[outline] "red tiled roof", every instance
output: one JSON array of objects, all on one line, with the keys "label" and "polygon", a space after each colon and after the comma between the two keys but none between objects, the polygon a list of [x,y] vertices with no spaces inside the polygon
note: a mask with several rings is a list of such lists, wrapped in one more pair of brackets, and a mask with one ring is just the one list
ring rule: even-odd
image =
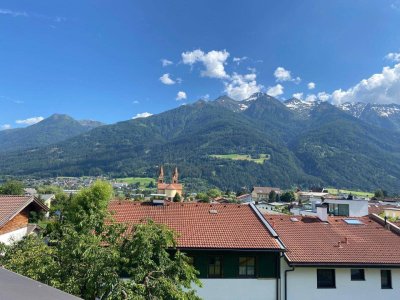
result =
[{"label": "red tiled roof", "polygon": [[378,214],[378,215],[384,211],[385,209],[390,208],[398,208],[398,206],[393,205],[389,205],[373,204],[369,204],[368,206],[368,210],[369,214]]},{"label": "red tiled roof", "polygon": [[34,202],[43,207],[47,211],[47,207],[40,203],[32,196],[18,196],[0,195],[0,228],[2,227],[11,219],[18,213],[31,203]]},{"label": "red tiled roof", "polygon": [[[290,263],[295,264],[324,264],[339,265],[343,264],[348,265],[400,265],[400,236],[399,236],[367,217],[356,218],[330,217],[327,223],[321,222],[317,217],[297,217],[297,222],[292,221],[293,216],[282,215],[278,216],[269,215],[265,215],[266,219],[276,231],[287,249],[286,255]],[[350,225],[345,222],[344,219],[356,219],[362,222],[364,225]],[[341,247],[338,247],[338,241],[341,241]],[[347,237],[348,243],[344,243]]]},{"label": "red tiled roof", "polygon": [[129,201],[112,201],[109,206],[109,210],[115,212],[114,217],[116,221],[120,223],[135,224],[147,219],[151,219],[155,222],[167,225],[168,227],[178,233],[177,243],[179,248],[248,249],[281,249],[279,244],[259,218],[251,207],[247,205],[227,204],[189,203],[167,203],[158,206],[150,203],[140,203]]}]

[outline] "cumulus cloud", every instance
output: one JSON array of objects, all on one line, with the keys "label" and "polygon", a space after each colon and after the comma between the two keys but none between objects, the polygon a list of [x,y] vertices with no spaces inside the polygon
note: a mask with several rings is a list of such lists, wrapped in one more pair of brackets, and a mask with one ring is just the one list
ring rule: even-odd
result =
[{"label": "cumulus cloud", "polygon": [[170,79],[170,74],[168,73],[166,73],[162,75],[159,79],[163,84],[168,85],[172,85],[176,83],[171,77]]},{"label": "cumulus cloud", "polygon": [[140,113],[136,114],[133,118],[132,116],[132,119],[142,118],[146,118],[151,116],[154,114],[147,112],[142,112],[144,113]]},{"label": "cumulus cloud", "polygon": [[331,95],[331,99],[334,104],[340,104],[346,102],[360,102],[384,104],[393,103],[400,103],[400,63],[392,67],[384,67],[381,73],[374,74],[368,78],[362,80],[354,86],[346,90],[339,89],[334,91]]},{"label": "cumulus cloud", "polygon": [[16,120],[16,124],[29,125],[27,126],[35,124],[43,120],[44,120],[44,118],[40,116],[38,117],[33,117],[25,119],[20,120]]},{"label": "cumulus cloud", "polygon": [[388,60],[395,62],[400,62],[400,53],[390,52],[392,53],[389,53],[384,57]]},{"label": "cumulus cloud", "polygon": [[303,93],[301,92],[297,92],[299,93],[295,93],[292,95],[294,98],[302,100],[303,98]]},{"label": "cumulus cloud", "polygon": [[180,91],[177,93],[176,100],[179,101],[187,99],[187,96],[185,92],[184,91]]},{"label": "cumulus cloud", "polygon": [[247,98],[253,94],[260,91],[264,86],[257,84],[256,79],[256,74],[252,73],[243,75],[234,73],[228,82],[225,82],[225,91],[228,96],[236,100],[242,100]]},{"label": "cumulus cloud", "polygon": [[203,64],[205,69],[201,71],[201,76],[205,77],[216,78],[227,78],[229,77],[225,70],[224,66],[230,54],[226,50],[220,51],[213,50],[206,53],[199,49],[182,53],[182,60],[184,64],[192,65],[198,62]]},{"label": "cumulus cloud", "polygon": [[280,82],[291,81],[297,84],[301,82],[301,78],[299,77],[292,77],[291,71],[284,69],[286,68],[280,67],[276,67],[278,68],[274,71],[274,75],[275,77],[277,82]]},{"label": "cumulus cloud", "polygon": [[162,59],[161,62],[163,67],[165,67],[173,64],[173,62],[167,59]]},{"label": "cumulus cloud", "polygon": [[11,129],[11,125],[9,124],[2,124],[4,125],[0,125],[0,131],[4,130]]},{"label": "cumulus cloud", "polygon": [[283,94],[284,92],[284,88],[281,84],[277,84],[277,85],[270,87],[267,89],[267,94],[271,96],[276,97]]},{"label": "cumulus cloud", "polygon": [[317,94],[317,98],[322,101],[328,101],[330,99],[330,95],[328,93],[324,92],[320,92]]},{"label": "cumulus cloud", "polygon": [[314,82],[310,82],[307,84],[307,88],[310,90],[314,89],[316,85]]}]

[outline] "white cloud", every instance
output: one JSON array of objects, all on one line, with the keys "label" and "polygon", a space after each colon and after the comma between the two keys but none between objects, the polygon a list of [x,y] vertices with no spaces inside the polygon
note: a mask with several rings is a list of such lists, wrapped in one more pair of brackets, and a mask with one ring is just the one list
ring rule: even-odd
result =
[{"label": "white cloud", "polygon": [[2,124],[4,125],[0,125],[0,131],[3,130],[11,129],[11,125],[9,124]]},{"label": "white cloud", "polygon": [[317,100],[317,96],[314,94],[308,94],[305,99],[306,102],[313,102]]},{"label": "white cloud", "polygon": [[235,57],[231,60],[234,62],[238,64],[238,65],[243,61],[248,59],[248,57],[244,56],[242,57]]},{"label": "white cloud", "polygon": [[286,69],[282,67],[278,67],[274,72],[274,76],[275,76],[277,82],[280,82],[291,81],[297,84],[301,82],[301,78],[299,77],[292,77],[291,72],[292,71],[286,70]]},{"label": "white cloud", "polygon": [[16,11],[8,9],[4,9],[0,8],[0,15],[6,15],[14,17],[27,17],[25,18],[31,17],[39,19],[51,21],[59,23],[67,20],[66,18],[57,16],[56,17],[48,16],[32,12],[28,13],[24,11]]},{"label": "white cloud", "polygon": [[199,98],[205,100],[209,100],[210,96],[209,94],[204,94],[206,95],[203,95]]},{"label": "white cloud", "polygon": [[137,100],[135,100],[131,103],[136,104],[138,104],[141,103]]},{"label": "white cloud", "polygon": [[302,100],[303,98],[303,93],[301,92],[297,93],[295,93],[292,95],[294,98]]},{"label": "white cloud", "polygon": [[187,96],[185,92],[184,91],[180,91],[177,93],[176,100],[178,101],[187,99]]},{"label": "white cloud", "polygon": [[360,102],[384,104],[393,103],[400,103],[400,63],[392,67],[384,67],[381,73],[374,74],[368,78],[362,80],[354,86],[346,90],[339,89],[334,91],[331,96],[331,99],[334,104],[338,104],[346,102]]},{"label": "white cloud", "polygon": [[228,96],[236,100],[241,100],[245,99],[249,97],[253,94],[260,91],[264,86],[257,84],[256,79],[256,74],[252,73],[244,75],[234,73],[231,77],[229,82],[225,82],[225,91]]},{"label": "white cloud", "polygon": [[161,62],[163,67],[165,67],[173,64],[173,62],[167,59],[162,59]]},{"label": "white cloud", "polygon": [[44,118],[40,116],[41,117],[33,117],[21,120],[16,120],[16,124],[29,125],[27,126],[35,124],[43,120],[44,120]]},{"label": "white cloud", "polygon": [[133,118],[132,116],[132,119],[142,118],[146,118],[151,116],[154,114],[147,112],[142,112],[144,113],[140,113],[136,114]]},{"label": "white cloud", "polygon": [[328,93],[324,92],[319,92],[317,95],[318,99],[322,101],[326,101],[330,99],[330,95]]},{"label": "white cloud", "polygon": [[170,78],[170,74],[168,73],[166,73],[162,75],[159,79],[163,84],[168,85],[172,85],[176,83],[173,79]]},{"label": "white cloud", "polygon": [[27,17],[29,16],[28,13],[20,11],[15,11],[8,9],[0,9],[0,14],[13,16],[14,17]]},{"label": "white cloud", "polygon": [[314,89],[316,85],[314,82],[310,82],[307,84],[307,88],[310,90]]},{"label": "white cloud", "polygon": [[283,94],[284,92],[284,87],[280,84],[278,84],[272,87],[269,87],[267,90],[267,94],[271,96],[276,97]]},{"label": "white cloud", "polygon": [[283,82],[284,81],[290,81],[292,79],[291,76],[291,72],[287,70],[282,67],[279,67],[275,70],[274,75],[277,81]]},{"label": "white cloud", "polygon": [[199,49],[182,53],[182,60],[184,64],[192,65],[200,61],[206,69],[201,71],[201,76],[205,77],[216,78],[229,78],[225,70],[224,65],[230,54],[226,50],[220,51],[213,50],[205,54],[202,50]]},{"label": "white cloud", "polygon": [[400,53],[396,53],[392,52],[393,53],[389,53],[384,57],[388,60],[395,62],[400,62]]}]

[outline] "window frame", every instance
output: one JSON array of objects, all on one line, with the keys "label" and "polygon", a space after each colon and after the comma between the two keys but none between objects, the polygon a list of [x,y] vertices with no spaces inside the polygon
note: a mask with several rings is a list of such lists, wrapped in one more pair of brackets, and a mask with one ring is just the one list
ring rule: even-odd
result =
[{"label": "window frame", "polygon": [[[257,276],[257,260],[255,256],[251,256],[252,255],[248,256],[239,256],[238,259],[238,277],[241,278],[256,278]],[[244,266],[246,267],[246,273],[245,275],[241,275],[240,273],[240,269],[241,265],[240,264],[240,259],[242,258],[249,259],[249,258],[254,260],[254,274],[252,275],[248,275],[248,265]]]},{"label": "window frame", "polygon": [[[392,289],[393,287],[392,278],[392,274],[391,270],[385,269],[384,269],[380,271],[381,277],[381,289]],[[388,285],[386,286],[384,286],[383,278],[383,274],[385,273],[389,276],[387,277],[388,283]]]},{"label": "window frame", "polygon": [[[317,276],[317,289],[336,289],[336,271],[335,269],[331,269],[321,268],[316,270]],[[333,275],[333,281],[331,285],[321,285],[321,283],[319,277],[320,275],[321,277],[320,272],[324,272],[322,271],[331,271]]]},{"label": "window frame", "polygon": [[[350,268],[351,281],[365,281],[365,269],[361,268],[352,268],[351,270]],[[362,278],[353,278],[353,270],[362,271],[361,274],[362,274]]]},{"label": "window frame", "polygon": [[[223,256],[221,255],[212,255],[208,257],[207,272],[207,277],[210,278],[223,278]],[[219,258],[220,262],[220,274],[218,275],[212,274],[211,276],[210,271],[210,263],[212,258]],[[215,272],[215,263],[214,265],[214,274]]]}]

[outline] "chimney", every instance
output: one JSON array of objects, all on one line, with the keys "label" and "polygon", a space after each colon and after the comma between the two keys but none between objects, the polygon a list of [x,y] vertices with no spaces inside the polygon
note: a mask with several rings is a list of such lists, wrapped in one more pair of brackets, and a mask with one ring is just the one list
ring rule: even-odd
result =
[{"label": "chimney", "polygon": [[343,248],[341,244],[341,241],[339,241],[338,244],[338,248]]},{"label": "chimney", "polygon": [[327,222],[328,220],[328,210],[326,205],[322,205],[317,207],[317,217],[323,222]]},{"label": "chimney", "polygon": [[343,243],[348,244],[349,244],[349,240],[348,237],[345,237],[345,242]]}]

